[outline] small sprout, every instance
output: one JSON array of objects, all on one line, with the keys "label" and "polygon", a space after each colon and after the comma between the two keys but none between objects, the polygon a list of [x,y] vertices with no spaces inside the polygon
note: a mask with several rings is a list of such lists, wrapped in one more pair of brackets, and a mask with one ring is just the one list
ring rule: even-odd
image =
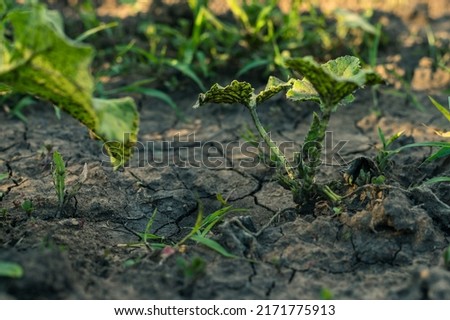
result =
[{"label": "small sprout", "polygon": [[53,162],[54,166],[53,175],[55,189],[57,196],[59,209],[62,210],[65,203],[66,195],[66,191],[65,184],[66,174],[65,165],[61,155],[57,150],[53,154]]},{"label": "small sprout", "polygon": [[337,216],[342,214],[342,210],[344,210],[340,207],[333,207],[332,209],[335,215]]},{"label": "small sprout", "polygon": [[326,288],[322,288],[320,294],[320,298],[323,300],[331,300],[333,299],[333,295],[330,289]]},{"label": "small sprout", "polygon": [[378,135],[382,145],[381,149],[378,152],[375,158],[375,162],[381,171],[385,171],[389,166],[391,161],[391,157],[398,153],[398,149],[392,149],[392,144],[396,141],[403,135],[404,131],[397,132],[388,139],[386,138],[383,131],[378,127]]},{"label": "small sprout", "polygon": [[27,199],[26,200],[25,199],[21,205],[21,208],[29,215],[33,214],[32,213],[35,209],[31,200]]},{"label": "small sprout", "polygon": [[371,183],[377,185],[381,185],[385,183],[386,179],[387,178],[383,175],[380,175],[376,177],[373,177]]},{"label": "small sprout", "polygon": [[87,179],[88,171],[86,163],[84,166],[82,172],[75,183],[69,188],[66,185],[66,169],[64,161],[61,155],[57,150],[53,154],[53,164],[54,168],[52,173],[53,175],[53,180],[58,201],[58,205],[59,209],[57,216],[58,218],[62,213],[64,208],[71,199],[76,196],[79,191],[84,183]]}]

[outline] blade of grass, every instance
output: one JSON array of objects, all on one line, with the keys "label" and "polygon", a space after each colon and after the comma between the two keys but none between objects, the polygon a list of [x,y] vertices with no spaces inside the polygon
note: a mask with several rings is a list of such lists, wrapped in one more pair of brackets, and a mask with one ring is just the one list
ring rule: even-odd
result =
[{"label": "blade of grass", "polygon": [[211,239],[203,237],[204,236],[198,235],[192,235],[191,238],[193,240],[217,252],[223,256],[229,258],[236,258],[238,257],[230,253],[222,246],[217,242]]},{"label": "blade of grass", "polygon": [[241,68],[236,74],[236,78],[239,77],[253,69],[260,67],[266,66],[271,63],[270,62],[268,59],[257,59],[248,63]]},{"label": "blade of grass", "polygon": [[167,60],[163,61],[168,65],[179,71],[183,74],[188,77],[196,83],[202,91],[206,91],[206,89],[203,83],[193,70],[190,67],[190,66],[183,63],[177,60],[171,59],[173,60]]},{"label": "blade of grass", "polygon": [[199,209],[195,224],[191,231],[181,240],[176,244],[175,244],[174,248],[176,248],[178,247],[188,240],[199,231],[202,225],[203,218],[203,214],[204,208],[202,202],[199,201],[198,203]]},{"label": "blade of grass", "polygon": [[427,181],[423,182],[428,185],[442,182],[450,182],[450,177],[442,176],[438,177],[436,177],[429,179]]},{"label": "blade of grass", "polygon": [[[428,97],[435,107],[445,116],[448,121],[450,121],[450,111],[434,99],[430,96]],[[449,99],[449,103],[450,105],[450,101]]]},{"label": "blade of grass", "polygon": [[75,39],[75,41],[80,42],[93,35],[101,31],[112,28],[118,26],[118,22],[109,22],[111,23],[102,24],[94,28],[88,30],[84,32]]}]

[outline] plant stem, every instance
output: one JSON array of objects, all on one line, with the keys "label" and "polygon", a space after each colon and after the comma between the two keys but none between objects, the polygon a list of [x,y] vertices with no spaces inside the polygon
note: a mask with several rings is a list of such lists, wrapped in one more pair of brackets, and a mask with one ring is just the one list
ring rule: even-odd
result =
[{"label": "plant stem", "polygon": [[326,106],[322,108],[322,114],[319,116],[315,115],[312,123],[304,142],[304,148],[302,157],[298,168],[300,177],[304,182],[302,190],[305,196],[309,196],[315,185],[315,178],[317,169],[320,165],[321,160],[320,159],[326,132],[332,111],[332,107]]},{"label": "plant stem", "polygon": [[329,186],[325,185],[321,190],[332,202],[336,203],[341,201],[342,199],[342,197],[334,192],[333,192]]},{"label": "plant stem", "polygon": [[290,180],[295,180],[295,175],[289,163],[284,155],[277,146],[271,139],[269,135],[261,123],[258,115],[256,111],[256,106],[249,106],[248,108],[252,117],[252,119],[260,135],[269,147],[271,152],[273,152],[278,160],[281,164],[285,170]]}]

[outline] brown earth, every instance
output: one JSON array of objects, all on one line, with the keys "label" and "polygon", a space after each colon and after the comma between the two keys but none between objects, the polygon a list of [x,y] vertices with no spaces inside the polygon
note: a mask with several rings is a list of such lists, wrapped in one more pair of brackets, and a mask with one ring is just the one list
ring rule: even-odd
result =
[{"label": "brown earth", "polygon": [[[358,92],[356,101],[335,114],[330,126],[333,142],[329,147],[320,178],[340,184],[342,193],[347,195],[337,215],[330,203],[319,201],[311,208],[297,208],[289,192],[277,185],[274,170],[261,163],[248,167],[249,159],[258,159],[250,148],[244,152],[236,147],[244,142],[242,136],[252,124],[246,110],[236,106],[208,106],[198,110],[191,110],[199,91],[193,86],[173,95],[186,117],[179,119],[164,103],[139,96],[141,122],[139,150],[127,168],[115,172],[111,169],[98,141],[91,140],[85,128],[65,114],[59,121],[49,104],[40,103],[26,110],[27,124],[11,117],[5,112],[0,112],[0,173],[8,172],[9,178],[1,181],[0,260],[19,263],[25,271],[21,279],[0,278],[0,297],[4,299],[321,299],[327,290],[336,299],[450,299],[450,272],[445,268],[442,256],[450,241],[450,187],[448,183],[428,185],[422,183],[432,177],[450,175],[450,160],[446,159],[427,164],[421,164],[432,151],[425,148],[410,149],[395,156],[389,169],[385,171],[386,184],[378,186],[344,187],[342,172],[352,160],[362,156],[374,157],[380,144],[377,132],[378,126],[389,136],[401,130],[406,131],[396,146],[418,141],[438,140],[433,129],[448,129],[448,123],[429,102],[427,95],[431,95],[445,105],[450,81],[448,72],[433,68],[427,55],[426,35],[421,28],[425,22],[429,23],[439,41],[448,46],[450,13],[445,1],[396,1],[398,6],[386,7],[375,1],[379,9],[377,15],[386,22],[385,30],[397,45],[381,53],[379,72],[395,68],[400,74],[412,74],[412,93],[426,110],[420,112],[411,102],[411,96],[391,95],[392,91],[405,92],[398,81],[380,89],[378,107],[374,108],[370,89]],[[235,208],[246,208],[247,212],[231,213],[213,232],[213,238],[239,258],[227,258],[190,240],[174,254],[166,256],[140,243],[136,233],[143,232],[155,209],[157,213],[151,232],[167,238],[166,243],[175,243],[193,227],[201,202],[207,215],[222,207],[216,194],[221,194]],[[262,109],[262,122],[268,125],[275,141],[300,144],[307,130],[314,106],[294,105],[280,98]],[[89,178],[59,218],[51,171],[51,154],[50,150],[57,150],[66,158],[70,185],[87,163]],[[192,276],[180,261],[190,262],[200,259],[206,264]],[[25,199],[32,200],[34,211],[27,214],[20,206]],[[328,153],[339,141],[347,141],[338,154]],[[167,3],[160,10],[173,10]]]}]

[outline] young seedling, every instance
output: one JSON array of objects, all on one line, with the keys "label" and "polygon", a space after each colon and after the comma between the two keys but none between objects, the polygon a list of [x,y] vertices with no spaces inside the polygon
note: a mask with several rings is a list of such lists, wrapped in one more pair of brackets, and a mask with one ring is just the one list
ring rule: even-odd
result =
[{"label": "young seedling", "polygon": [[199,209],[195,225],[187,235],[177,243],[174,247],[177,248],[184,244],[187,240],[192,240],[220,254],[225,257],[229,258],[233,258],[237,257],[230,253],[222,246],[217,242],[209,237],[211,230],[216,224],[222,220],[227,213],[236,212],[245,212],[245,209],[234,209],[231,205],[227,205],[225,200],[220,196],[218,196],[218,200],[222,199],[223,200],[222,204],[225,205],[220,209],[203,218],[203,206],[201,202],[199,202]]},{"label": "young seedling", "polygon": [[84,183],[86,181],[88,172],[87,168],[87,164],[84,165],[83,170],[77,181],[69,189],[66,185],[66,169],[64,161],[61,155],[57,150],[53,154],[53,162],[54,168],[52,173],[53,175],[53,180],[58,201],[58,209],[57,217],[60,217],[63,212],[64,208],[67,204],[79,191],[81,187]]},{"label": "young seedling", "polygon": [[22,202],[21,207],[28,215],[31,215],[32,213],[35,209],[31,200],[27,199]]},{"label": "young seedling", "polygon": [[378,152],[376,156],[375,161],[379,168],[381,172],[385,171],[389,165],[391,161],[391,157],[397,153],[396,150],[392,150],[392,144],[401,137],[404,131],[397,132],[388,139],[387,140],[381,128],[378,128],[378,135],[382,144],[381,148]]},{"label": "young seedling", "polygon": [[[291,190],[295,202],[301,205],[312,200],[317,193],[321,193],[331,200],[337,202],[341,198],[326,185],[320,186],[316,184],[316,176],[317,170],[321,163],[321,152],[331,114],[337,110],[339,106],[353,101],[353,92],[365,85],[382,83],[382,79],[374,72],[370,70],[362,70],[358,58],[350,56],[344,56],[321,65],[314,61],[312,57],[288,59],[285,64],[294,71],[304,75],[303,79],[293,78],[286,82],[271,76],[264,90],[255,95],[253,86],[246,82],[232,81],[230,85],[223,87],[217,84],[213,85],[210,90],[200,95],[194,109],[207,103],[221,103],[230,104],[239,103],[248,109],[258,132],[277,160],[279,183],[284,187]],[[295,165],[290,164],[282,152],[271,138],[261,123],[257,111],[257,106],[282,91],[287,91],[286,95],[288,99],[295,101],[312,101],[318,103],[320,107],[320,113],[314,112],[310,128],[304,140],[302,151],[296,159]]]},{"label": "young seedling", "polygon": [[188,233],[179,241],[175,243],[166,238],[153,233],[151,231],[157,212],[156,208],[147,224],[144,233],[138,233],[126,227],[127,230],[139,237],[140,241],[137,243],[121,244],[120,247],[139,247],[146,246],[150,251],[161,250],[160,256],[163,260],[176,253],[183,251],[184,244],[188,241],[191,240],[208,248],[228,258],[237,258],[233,254],[229,253],[226,249],[217,242],[210,238],[212,228],[223,219],[226,214],[233,212],[245,212],[245,209],[233,208],[219,193],[216,198],[222,205],[223,207],[204,217],[203,210],[203,206],[201,202],[199,202],[199,209],[195,224]]}]

